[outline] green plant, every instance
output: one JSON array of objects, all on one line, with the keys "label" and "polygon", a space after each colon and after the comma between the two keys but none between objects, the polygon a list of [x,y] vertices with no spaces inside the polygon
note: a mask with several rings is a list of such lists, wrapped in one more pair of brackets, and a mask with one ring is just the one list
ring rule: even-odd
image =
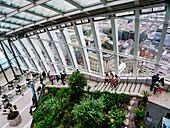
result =
[{"label": "green plant", "polygon": [[12,104],[8,102],[4,107],[4,109],[2,115],[8,115],[8,118],[11,119],[15,119],[17,115],[16,116],[15,110],[17,110],[17,109],[16,105],[12,105]]},{"label": "green plant", "polygon": [[117,101],[117,103],[116,103],[118,107],[125,107],[126,105],[130,100],[130,96],[126,94],[122,93],[120,94],[119,95]]},{"label": "green plant", "polygon": [[108,127],[113,128],[120,128],[120,127],[125,119],[125,115],[123,111],[119,111],[116,106],[112,106],[111,112],[110,110],[106,115],[105,113],[105,124],[108,124]]},{"label": "green plant", "polygon": [[84,77],[85,76],[77,71],[75,71],[69,78],[69,85],[71,90],[70,99],[71,103],[73,100],[73,102],[78,103],[81,98],[83,97],[84,87],[87,86],[87,79]]},{"label": "green plant", "polygon": [[142,101],[143,99],[144,103],[147,103],[148,99],[149,96],[153,96],[150,94],[150,92],[142,90],[141,94],[143,95]]},{"label": "green plant", "polygon": [[76,104],[73,109],[72,112],[74,116],[73,120],[77,123],[79,128],[87,128],[91,127],[92,128],[96,128],[100,127],[101,124],[104,118],[103,109],[105,107],[103,103],[103,99],[102,97],[96,100],[92,98],[91,100],[90,97],[89,98],[85,98],[80,101],[80,104]]},{"label": "green plant", "polygon": [[149,98],[147,97],[152,96],[150,92],[142,90],[141,94],[144,96],[142,97]]},{"label": "green plant", "polygon": [[142,120],[146,115],[145,111],[143,110],[145,109],[141,109],[141,111],[138,107],[137,110],[134,111],[137,117],[137,119],[141,119]]}]

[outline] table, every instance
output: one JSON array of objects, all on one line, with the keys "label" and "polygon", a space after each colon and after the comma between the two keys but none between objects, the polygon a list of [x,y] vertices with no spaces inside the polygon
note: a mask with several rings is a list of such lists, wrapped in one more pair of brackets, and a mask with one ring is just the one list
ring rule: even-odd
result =
[{"label": "table", "polygon": [[[170,119],[163,117],[162,120],[162,128],[170,128]],[[165,125],[167,127],[164,127],[164,123]]]}]

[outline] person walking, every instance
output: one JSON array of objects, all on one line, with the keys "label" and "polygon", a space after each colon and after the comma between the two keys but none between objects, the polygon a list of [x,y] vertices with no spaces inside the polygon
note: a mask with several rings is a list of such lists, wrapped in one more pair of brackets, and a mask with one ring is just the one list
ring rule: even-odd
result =
[{"label": "person walking", "polygon": [[159,82],[159,74],[152,76],[152,83],[150,89],[150,91],[152,91],[154,87],[154,85],[155,85],[158,80]]},{"label": "person walking", "polygon": [[158,87],[157,92],[159,92],[159,89],[161,94],[162,90],[162,89],[164,85],[164,78],[161,78],[159,83],[160,83]]},{"label": "person walking", "polygon": [[157,81],[154,86],[154,93],[155,95],[158,88],[160,85],[159,81]]},{"label": "person walking", "polygon": [[54,85],[53,81],[54,79],[54,77],[52,76],[50,76],[50,80],[52,85]]},{"label": "person walking", "polygon": [[113,73],[111,73],[110,78],[110,83],[113,88],[114,77]]},{"label": "person walking", "polygon": [[105,84],[108,83],[109,83],[109,77],[108,73],[106,73],[105,80]]},{"label": "person walking", "polygon": [[43,80],[46,80],[46,75],[45,71],[43,71],[42,76],[43,76]]},{"label": "person walking", "polygon": [[65,77],[65,75],[61,73],[60,72],[61,78],[62,83],[61,84],[65,85],[64,81]]},{"label": "person walking", "polygon": [[58,82],[60,79],[59,75],[56,75],[57,85],[58,83]]},{"label": "person walking", "polygon": [[114,83],[115,87],[114,85],[115,89],[117,85],[118,87],[120,80],[120,79],[118,75],[115,75],[115,85]]},{"label": "person walking", "polygon": [[50,71],[48,71],[47,75],[50,81]]}]

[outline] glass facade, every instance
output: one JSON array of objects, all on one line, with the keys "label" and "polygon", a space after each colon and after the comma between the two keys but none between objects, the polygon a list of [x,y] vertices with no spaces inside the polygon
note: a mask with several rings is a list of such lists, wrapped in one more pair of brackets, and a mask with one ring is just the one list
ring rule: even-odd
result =
[{"label": "glass facade", "polygon": [[[139,10],[139,14],[136,14],[137,10],[131,10],[126,12],[122,12],[114,14],[107,14],[103,16],[97,16],[84,19],[73,20],[70,22],[55,24],[45,28],[27,33],[27,36],[23,37],[11,38],[13,47],[16,55],[21,66],[21,68],[26,68],[40,72],[45,71],[50,71],[54,74],[58,74],[64,70],[68,72],[78,69],[81,71],[102,76],[107,72],[113,72],[121,76],[150,76],[156,73],[159,73],[169,79],[170,73],[170,51],[170,25],[168,11],[168,6],[161,6],[159,7],[147,8]],[[35,24],[40,21],[47,20],[49,18],[74,12],[80,9],[88,8],[102,4],[101,0],[87,0],[89,1],[81,0],[72,0],[72,2],[57,0],[57,5],[55,0],[51,0],[30,8],[23,12],[19,12],[0,21],[0,31],[8,33],[34,23]],[[4,19],[4,14],[9,14],[15,11],[15,9],[25,7],[32,3],[25,0],[9,1],[11,0],[2,0],[0,6],[0,17]],[[17,66],[14,58],[11,53],[10,48],[6,40],[2,40],[3,43],[10,59],[13,66]],[[106,3],[110,4],[114,0],[106,0]],[[13,6],[10,8],[7,6]],[[69,15],[65,16],[69,18]],[[20,20],[16,19],[20,17]]]}]

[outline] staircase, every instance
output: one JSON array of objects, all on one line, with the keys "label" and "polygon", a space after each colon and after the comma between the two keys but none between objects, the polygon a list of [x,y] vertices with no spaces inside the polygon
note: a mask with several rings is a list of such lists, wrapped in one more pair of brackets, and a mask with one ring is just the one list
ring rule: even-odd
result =
[{"label": "staircase", "polygon": [[[141,96],[141,94],[140,94],[142,90],[149,91],[150,91],[150,86],[147,85],[143,83],[129,83],[128,80],[125,82],[120,82],[118,86],[116,88],[111,86],[110,82],[105,84],[104,82],[98,82],[90,80],[87,81],[88,85],[92,88],[90,88],[90,92],[97,91],[108,91],[112,93],[116,92],[117,93],[123,93],[132,95],[136,95]],[[67,82],[65,82],[65,85],[62,85],[60,80],[59,82],[54,81],[54,85],[51,85],[51,83],[49,80],[46,84],[47,87],[49,87],[64,88],[69,87]],[[86,87],[85,90],[87,89]]]},{"label": "staircase", "polygon": [[116,92],[117,93],[124,93],[129,94],[142,96],[140,94],[142,90],[149,91],[150,89],[150,87],[145,84],[141,83],[136,83],[120,82],[120,83],[116,88],[112,87],[110,83],[106,83],[106,85],[104,82],[100,82],[96,85],[98,86],[95,86],[91,87],[90,91],[92,92],[95,91],[108,91],[112,93]]}]

